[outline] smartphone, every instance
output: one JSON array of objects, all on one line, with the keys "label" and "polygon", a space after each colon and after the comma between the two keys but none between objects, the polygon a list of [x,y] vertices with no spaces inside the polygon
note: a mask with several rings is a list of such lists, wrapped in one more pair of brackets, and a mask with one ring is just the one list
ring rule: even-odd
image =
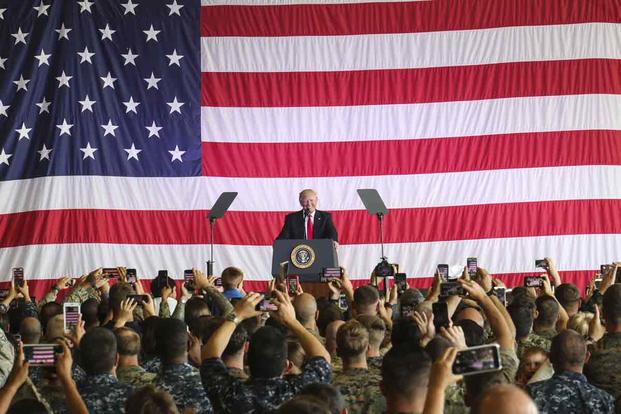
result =
[{"label": "smartphone", "polygon": [[344,294],[340,294],[338,302],[338,307],[343,311],[347,311],[349,307],[348,301],[346,295]]},{"label": "smartphone", "polygon": [[442,282],[447,282],[449,278],[449,265],[447,264],[438,264],[437,266],[437,270],[439,275]]},{"label": "smartphone", "polygon": [[544,285],[544,280],[542,277],[538,276],[526,276],[524,279],[524,286],[527,287],[543,287]]},{"label": "smartphone", "polygon": [[24,359],[29,362],[31,366],[53,366],[55,362],[55,355],[63,352],[62,346],[53,344],[23,344]]},{"label": "smartphone", "polygon": [[602,278],[598,278],[594,280],[595,289],[598,290],[599,290],[602,282]]},{"label": "smartphone", "polygon": [[407,277],[406,273],[396,273],[394,277],[394,283],[395,283],[397,287],[397,291],[398,295],[401,295],[404,291],[408,289],[407,281]]},{"label": "smartphone", "polygon": [[506,289],[505,287],[494,287],[493,289],[493,293],[505,307],[507,306]]},{"label": "smartphone", "polygon": [[17,343],[21,342],[22,338],[21,339],[21,334],[17,333],[18,334],[13,334],[13,339],[15,343]]},{"label": "smartphone", "polygon": [[605,264],[601,265],[600,266],[600,274],[602,277],[605,276],[609,269],[611,265]]},{"label": "smartphone", "polygon": [[114,267],[115,268],[103,268],[102,271],[103,276],[109,279],[117,279],[121,276],[120,275],[118,268]]},{"label": "smartphone", "polygon": [[185,270],[184,271],[184,282],[188,283],[189,282],[193,282],[194,280],[194,273],[192,269],[187,269]]},{"label": "smartphone", "polygon": [[299,281],[299,277],[296,275],[288,275],[286,278],[286,284],[289,296],[296,296],[298,291]]},{"label": "smartphone", "polygon": [[80,316],[80,303],[63,303],[63,314],[64,328],[65,332],[68,332],[78,324]]},{"label": "smartphone", "polygon": [[409,305],[401,305],[400,308],[400,316],[403,317],[410,317],[414,314],[415,308],[415,306]]},{"label": "smartphone", "polygon": [[440,296],[444,297],[451,296],[464,296],[466,293],[462,286],[455,282],[445,282],[440,284]]},{"label": "smartphone", "polygon": [[137,282],[137,276],[136,269],[129,269],[129,267],[126,271],[126,279],[127,283],[134,284],[138,283]]},{"label": "smartphone", "polygon": [[222,283],[222,278],[216,278],[214,282],[214,286],[218,287],[222,287],[223,286]]},{"label": "smartphone", "polygon": [[322,269],[322,271],[320,279],[321,282],[328,282],[335,279],[339,279],[342,277],[343,273],[343,269],[339,267],[326,267]]},{"label": "smartphone", "polygon": [[263,295],[264,299],[256,305],[255,309],[258,311],[265,312],[272,311],[276,311],[278,310],[278,306],[270,302],[268,295],[264,292]]},{"label": "smartphone", "polygon": [[449,323],[448,308],[446,302],[436,302],[432,304],[432,308],[434,319],[434,325],[437,331],[440,327],[449,328]]},{"label": "smartphone", "polygon": [[456,358],[451,371],[456,375],[470,375],[498,371],[502,369],[502,365],[500,357],[499,344],[490,344],[488,345],[476,346],[457,352]]},{"label": "smartphone", "polygon": [[159,288],[163,288],[164,286],[168,286],[168,270],[160,270],[158,271],[157,280],[157,285]]},{"label": "smartphone", "polygon": [[467,258],[467,270],[470,277],[473,278],[476,276],[478,266],[476,257],[471,257]]},{"label": "smartphone", "polygon": [[535,260],[535,268],[539,268],[546,269],[548,268],[547,263],[545,259],[539,259]]},{"label": "smartphone", "polygon": [[17,268],[13,268],[13,279],[16,286],[22,287],[24,284],[24,272],[23,267],[19,267]]},{"label": "smartphone", "polygon": [[148,299],[147,295],[139,295],[135,294],[137,295],[127,295],[128,300],[129,299],[133,299],[138,305],[144,304],[143,303],[148,301]]}]

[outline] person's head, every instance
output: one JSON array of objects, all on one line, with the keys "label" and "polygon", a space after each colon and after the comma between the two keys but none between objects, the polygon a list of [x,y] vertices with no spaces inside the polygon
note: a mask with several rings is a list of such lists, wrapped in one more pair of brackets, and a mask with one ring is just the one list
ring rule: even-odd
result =
[{"label": "person's head", "polygon": [[22,321],[19,327],[19,332],[21,336],[21,341],[25,344],[37,344],[40,342],[42,335],[42,327],[40,322],[37,318],[31,317],[25,317]]},{"label": "person's head", "polygon": [[156,345],[158,352],[163,364],[177,364],[187,362],[187,346],[188,342],[187,327],[183,321],[173,318],[162,318],[159,323],[156,330]]},{"label": "person's head", "polygon": [[117,362],[117,345],[115,336],[111,330],[101,327],[96,327],[86,332],[82,338],[80,344],[80,358],[82,367],[88,375],[97,375],[112,372]]},{"label": "person's head", "polygon": [[[224,322],[224,318],[208,316],[204,316],[200,318],[193,328],[198,330],[195,332],[191,329],[194,335],[200,339],[204,345],[213,334]],[[245,328],[242,324],[238,324],[230,338],[227,346],[222,354],[222,358],[238,355],[239,353],[243,351],[244,347],[248,341],[248,334]]]},{"label": "person's head", "polygon": [[208,303],[202,298],[200,297],[193,297],[187,300],[185,305],[184,316],[184,320],[187,325],[190,326],[193,320],[198,319],[199,317],[212,315],[211,314]]},{"label": "person's head", "polygon": [[313,324],[317,317],[317,302],[313,296],[307,293],[302,293],[293,299],[293,304],[298,321],[304,325]]},{"label": "person's head", "polygon": [[318,199],[317,194],[314,190],[310,189],[305,189],[300,192],[299,197],[299,202],[302,208],[308,209],[309,213],[313,213],[317,207]]},{"label": "person's head", "polygon": [[514,300],[507,308],[507,310],[516,328],[516,339],[522,339],[527,337],[531,331],[533,326],[535,305],[533,300],[524,296],[519,299]]},{"label": "person's head", "polygon": [[383,358],[381,370],[381,377],[380,388],[389,406],[395,403],[393,411],[414,411],[416,410],[406,408],[416,404],[421,407],[417,410],[422,412],[422,406],[426,396],[428,383],[431,367],[431,360],[427,353],[421,349],[416,349],[406,345],[400,345],[390,349]]},{"label": "person's head", "polygon": [[45,341],[49,343],[53,342],[59,338],[64,338],[64,320],[63,315],[56,315],[49,320],[46,327]]},{"label": "person's head", "polygon": [[453,345],[444,337],[437,334],[424,348],[430,357],[433,362],[440,357],[443,356],[447,349]]},{"label": "person's head", "polygon": [[48,321],[53,317],[57,315],[63,315],[63,307],[59,304],[55,302],[48,302],[42,306],[39,312],[39,319],[43,328],[44,328],[44,333],[47,326]]},{"label": "person's head", "polygon": [[384,340],[386,332],[386,327],[385,323],[381,318],[377,316],[367,315],[361,315],[356,318],[367,330],[369,335],[369,347],[375,350],[379,351],[381,345]]},{"label": "person's head", "polygon": [[354,319],[348,321],[339,328],[337,334],[337,355],[342,358],[344,363],[354,360],[366,359],[366,355],[369,345],[369,334],[366,328],[358,321]]},{"label": "person's head", "polygon": [[297,395],[280,406],[276,412],[278,414],[331,414],[325,402],[315,397],[306,395],[302,396]]},{"label": "person's head", "polygon": [[462,328],[466,342],[469,347],[474,346],[482,345],[485,341],[485,333],[483,328],[479,324],[474,321],[470,319],[463,319],[453,324]]},{"label": "person's head", "polygon": [[413,318],[409,317],[401,317],[393,322],[393,326],[391,334],[391,343],[393,347],[401,345],[406,345],[417,348],[422,336],[421,332]]},{"label": "person's head", "polygon": [[[300,373],[303,366],[306,355],[299,341],[295,340],[288,340],[287,343],[288,360],[295,368],[295,374]],[[293,373],[291,369],[290,368],[290,373]]]},{"label": "person's head", "polygon": [[335,321],[342,321],[343,317],[342,313],[340,309],[337,305],[333,304],[328,305],[319,309],[317,322],[317,327],[321,336],[325,338],[327,334],[326,332],[327,326],[331,323]]},{"label": "person's head", "polygon": [[97,310],[98,320],[100,325],[104,324],[108,317],[110,312],[110,304],[108,299],[104,298],[98,305]]},{"label": "person's head", "polygon": [[127,399],[125,403],[125,413],[144,414],[179,414],[173,398],[165,389],[157,388],[153,385],[148,385],[138,389],[132,394]]},{"label": "person's head", "polygon": [[89,329],[91,327],[99,325],[99,318],[98,311],[99,303],[95,298],[90,298],[83,302],[80,307],[80,311],[82,315],[82,319],[85,323],[85,329]]},{"label": "person's head", "polygon": [[157,345],[156,334],[159,324],[162,319],[156,316],[151,316],[142,321],[142,328],[141,347],[143,356],[147,358],[157,356]]},{"label": "person's head", "polygon": [[609,332],[614,328],[621,327],[621,284],[614,284],[605,291],[602,303],[602,310],[603,316],[606,322],[606,327]]},{"label": "person's head", "polygon": [[328,325],[326,329],[325,336],[325,346],[329,353],[335,353],[337,348],[337,333],[340,327],[346,323],[342,320],[335,320]]},{"label": "person's head", "polygon": [[568,283],[564,283],[555,288],[554,295],[563,308],[565,309],[570,317],[577,313],[580,307],[581,303],[581,295],[579,290],[574,284]]},{"label": "person's head", "polygon": [[525,385],[529,380],[545,362],[548,358],[547,352],[543,349],[539,347],[529,347],[523,351],[522,355],[520,358],[520,364],[518,368],[518,377],[522,379]]},{"label": "person's head", "polygon": [[114,332],[117,344],[117,353],[122,357],[136,357],[140,354],[141,348],[141,341],[140,337],[134,330],[125,327],[121,327],[114,330]]},{"label": "person's head", "polygon": [[373,315],[377,314],[377,307],[379,300],[379,294],[378,290],[374,287],[369,285],[364,285],[357,288],[354,292],[354,306],[357,314],[369,314]]},{"label": "person's head", "polygon": [[228,267],[223,270],[221,274],[222,286],[224,290],[234,289],[238,289],[243,281],[244,276],[242,270],[236,267]]},{"label": "person's head", "polygon": [[174,279],[168,277],[165,279],[158,277],[151,280],[151,293],[154,298],[161,297],[162,295],[162,289],[167,286],[171,288],[175,291],[176,285]]},{"label": "person's head", "polygon": [[120,310],[121,304],[127,297],[129,295],[135,294],[135,291],[131,284],[123,282],[119,282],[110,288],[109,298],[110,306],[112,310],[115,317],[118,316]]},{"label": "person's head", "polygon": [[453,322],[457,323],[464,320],[469,320],[474,322],[482,328],[484,328],[485,324],[485,320],[481,312],[473,307],[469,306],[465,306],[456,312],[453,318]]},{"label": "person's head", "polygon": [[493,385],[488,388],[482,393],[480,397],[472,407],[471,414],[538,414],[538,409],[534,402],[525,391],[514,385],[509,384]]},{"label": "person's head", "polygon": [[247,360],[250,372],[252,378],[273,378],[281,376],[287,366],[287,346],[285,334],[276,328],[268,326],[265,326],[257,330],[251,338],[249,344]]},{"label": "person's head", "polygon": [[424,301],[425,298],[419,290],[414,288],[408,288],[403,292],[399,298],[399,304],[402,306],[408,306],[414,308]]},{"label": "person's head", "polygon": [[552,339],[550,350],[550,361],[554,368],[555,372],[568,371],[581,372],[587,356],[587,350],[586,341],[584,337],[578,333],[570,329],[562,331]]},{"label": "person's head", "polygon": [[571,329],[577,332],[586,338],[589,334],[589,325],[595,314],[588,312],[578,312],[571,316],[567,325],[567,329]]},{"label": "person's head", "polygon": [[345,401],[338,388],[330,384],[318,383],[307,384],[298,394],[302,396],[308,395],[317,398],[326,404],[331,414],[342,414],[345,409]]},{"label": "person's head", "polygon": [[537,311],[537,317],[535,320],[535,324],[540,327],[550,328],[554,327],[558,319],[560,309],[558,304],[554,298],[547,295],[544,295],[537,298],[535,302],[536,307]]}]

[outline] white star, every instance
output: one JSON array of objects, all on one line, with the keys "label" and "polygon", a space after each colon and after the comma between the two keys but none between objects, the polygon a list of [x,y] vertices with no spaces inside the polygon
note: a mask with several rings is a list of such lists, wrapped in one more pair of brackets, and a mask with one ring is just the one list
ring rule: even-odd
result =
[{"label": "white star", "polygon": [[128,64],[132,64],[132,65],[136,66],[135,59],[140,55],[136,54],[133,54],[131,50],[132,49],[128,49],[128,53],[126,54],[121,54],[121,55],[125,60],[124,66]]},{"label": "white star", "polygon": [[152,39],[158,42],[157,35],[161,32],[158,30],[154,30],[153,25],[151,25],[149,30],[145,30],[143,31],[147,36],[146,42],[147,42]]},{"label": "white star", "polygon": [[139,5],[137,4],[133,4],[131,0],[128,0],[128,2],[120,5],[125,8],[124,15],[131,13],[135,15],[136,15],[135,10],[135,8]]},{"label": "white star", "polygon": [[66,28],[63,22],[60,29],[55,29],[59,36],[58,38],[59,40],[63,38],[69,40],[68,35],[69,32],[73,30],[70,28]]},{"label": "white star", "polygon": [[51,6],[49,5],[45,5],[42,0],[40,4],[38,7],[33,7],[34,9],[38,11],[37,17],[39,17],[42,15],[48,15],[47,9]]},{"label": "white star", "polygon": [[63,86],[68,86],[66,87],[70,88],[69,81],[74,76],[67,76],[63,69],[63,71],[60,77],[56,77],[59,83],[59,88]]},{"label": "white star", "polygon": [[103,89],[104,89],[108,86],[112,88],[113,89],[115,89],[114,84],[114,82],[118,79],[116,78],[112,78],[110,73],[109,71],[106,77],[100,77],[104,83],[103,85]]},{"label": "white star", "polygon": [[159,131],[163,128],[161,127],[156,126],[155,122],[154,120],[151,126],[145,126],[145,127],[149,132],[148,138],[152,137],[150,136],[155,136],[159,138]]},{"label": "white star", "polygon": [[13,155],[5,153],[5,149],[3,148],[1,153],[0,154],[0,165],[3,164],[9,165],[9,158]]},{"label": "white star", "polygon": [[7,110],[10,106],[8,105],[4,105],[0,99],[0,115],[5,115],[3,116],[8,117]]},{"label": "white star", "polygon": [[84,153],[83,158],[84,161],[86,158],[90,158],[95,159],[94,154],[94,152],[98,150],[98,148],[93,148],[90,146],[90,142],[88,142],[86,147],[79,149]]},{"label": "white star", "polygon": [[21,27],[19,27],[18,30],[18,32],[14,34],[10,34],[16,39],[15,41],[15,45],[20,42],[26,45],[26,39],[25,41],[26,36],[30,33],[24,33],[21,31]]},{"label": "white star", "polygon": [[85,11],[89,11],[87,12],[92,13],[91,8],[94,3],[87,0],[83,0],[83,1],[77,3],[79,4],[81,8],[80,13],[82,13]]},{"label": "white star", "polygon": [[108,135],[109,134],[113,136],[115,136],[115,129],[119,128],[118,127],[118,126],[112,124],[111,119],[109,119],[109,121],[107,125],[101,125],[101,126],[104,130],[104,136]]},{"label": "white star", "polygon": [[16,81],[13,81],[13,83],[17,85],[17,91],[19,91],[21,89],[27,91],[27,85],[30,80],[28,79],[24,79],[22,74],[21,76],[20,74],[20,80]]},{"label": "white star", "polygon": [[86,95],[85,99],[81,101],[78,101],[82,106],[81,112],[84,112],[86,110],[93,112],[92,105],[97,102],[96,101],[92,101],[90,100],[88,95]]},{"label": "white star", "polygon": [[4,8],[0,8],[0,20],[4,20],[4,12],[8,9]]},{"label": "white star", "polygon": [[44,64],[48,65],[49,67],[49,59],[51,56],[51,54],[45,54],[44,50],[42,48],[40,55],[35,55],[35,60],[36,58],[39,62],[38,65],[39,67]]},{"label": "white star", "polygon": [[70,130],[73,125],[74,124],[68,124],[66,121],[66,119],[63,119],[63,123],[60,125],[56,125],[56,127],[60,129],[59,137],[60,136],[62,136],[64,134],[71,136],[71,134]]},{"label": "white star", "polygon": [[154,74],[153,71],[150,78],[144,78],[144,80],[148,83],[147,90],[151,88],[152,87],[159,90],[159,88],[157,84],[161,79],[162,78],[156,78],[155,79]]},{"label": "white star", "polygon": [[0,57],[0,68],[5,69],[4,63],[5,63],[8,58],[4,58]]},{"label": "white star", "polygon": [[138,154],[143,150],[135,148],[135,146],[133,142],[131,148],[125,149],[123,150],[126,151],[128,153],[127,160],[134,158],[139,161]]},{"label": "white star", "polygon": [[170,66],[174,64],[175,64],[180,67],[180,59],[184,57],[183,55],[177,55],[176,49],[174,49],[173,54],[169,55],[166,55],[166,57],[170,60],[169,65]]},{"label": "white star", "polygon": [[170,151],[167,151],[172,155],[171,162],[172,162],[177,159],[178,160],[181,162],[183,162],[182,157],[183,153],[184,155],[186,151],[180,151],[178,146],[175,146],[175,149]]},{"label": "white star", "polygon": [[180,108],[186,103],[180,102],[178,102],[176,96],[172,102],[167,102],[167,105],[170,106],[170,114],[174,113],[172,112],[177,112],[181,114]]},{"label": "white star", "polygon": [[180,16],[180,9],[184,7],[183,5],[178,5],[176,0],[173,0],[173,3],[165,5],[170,9],[169,16],[171,16],[172,14],[176,14]]},{"label": "white star", "polygon": [[45,144],[43,144],[43,146],[41,150],[37,151],[40,155],[40,160],[38,161],[42,161],[44,159],[50,160],[50,154],[53,148],[47,148]]},{"label": "white star", "polygon": [[98,30],[102,33],[102,37],[101,40],[105,40],[107,38],[112,41],[112,34],[116,32],[117,31],[113,30],[110,29],[108,23],[104,29],[100,29]]},{"label": "white star", "polygon": [[141,103],[133,101],[133,97],[131,95],[129,101],[125,102],[121,102],[126,106],[126,113],[133,112],[137,114],[137,110],[136,109],[139,104]]},{"label": "white star", "polygon": [[95,53],[89,52],[88,47],[86,46],[83,52],[77,52],[77,54],[81,57],[80,64],[87,62],[92,64],[91,58],[95,55]]},{"label": "white star", "polygon": [[25,123],[22,123],[22,127],[19,129],[14,130],[19,134],[18,140],[20,140],[24,138],[29,139],[30,139],[29,134],[32,128],[26,128]]},{"label": "white star", "polygon": [[46,101],[46,100],[45,96],[42,101],[40,103],[36,103],[36,107],[37,105],[40,109],[39,110],[39,114],[46,112],[49,114],[49,107],[51,103],[51,102]]}]

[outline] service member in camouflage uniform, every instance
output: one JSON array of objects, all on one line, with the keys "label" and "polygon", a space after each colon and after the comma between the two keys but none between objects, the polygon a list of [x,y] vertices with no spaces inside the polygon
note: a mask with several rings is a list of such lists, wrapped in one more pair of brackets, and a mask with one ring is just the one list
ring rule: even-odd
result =
[{"label": "service member in camouflage uniform", "polygon": [[111,331],[105,328],[97,327],[87,331],[80,343],[80,353],[82,365],[87,374],[87,378],[78,385],[79,392],[90,413],[109,414],[118,413],[124,405],[127,398],[132,390],[131,386],[119,382],[112,372],[116,361],[117,353],[115,336]]},{"label": "service member in camouflage uniform", "polygon": [[551,379],[534,383],[527,386],[527,390],[537,405],[541,414],[556,413],[576,413],[609,414],[614,413],[614,399],[610,394],[588,383],[586,378],[582,373],[584,362],[587,352],[586,341],[581,335],[572,330],[564,330],[553,339],[551,348],[550,359],[554,367],[555,373]]},{"label": "service member in camouflage uniform", "polygon": [[117,379],[121,382],[130,385],[135,388],[140,388],[154,382],[157,374],[147,371],[139,365],[138,358],[141,347],[141,341],[140,336],[130,328],[122,327],[114,330],[117,343],[117,352],[119,357],[116,370]]},{"label": "service member in camouflage uniform", "polygon": [[367,353],[367,364],[370,371],[375,375],[379,376],[381,371],[382,358],[381,349],[380,349],[386,334],[386,326],[383,320],[379,316],[361,315],[355,318],[364,325],[369,334],[369,347]]}]

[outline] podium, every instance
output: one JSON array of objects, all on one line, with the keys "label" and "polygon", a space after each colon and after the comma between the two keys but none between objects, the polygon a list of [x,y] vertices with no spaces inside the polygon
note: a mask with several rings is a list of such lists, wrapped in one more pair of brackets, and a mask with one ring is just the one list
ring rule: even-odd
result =
[{"label": "podium", "polygon": [[280,264],[285,261],[289,262],[288,270],[288,274],[294,274],[299,276],[301,282],[320,282],[320,278],[323,268],[339,266],[335,247],[332,239],[317,239],[313,240],[297,239],[280,239],[273,242],[272,275],[276,278],[279,272]]}]

